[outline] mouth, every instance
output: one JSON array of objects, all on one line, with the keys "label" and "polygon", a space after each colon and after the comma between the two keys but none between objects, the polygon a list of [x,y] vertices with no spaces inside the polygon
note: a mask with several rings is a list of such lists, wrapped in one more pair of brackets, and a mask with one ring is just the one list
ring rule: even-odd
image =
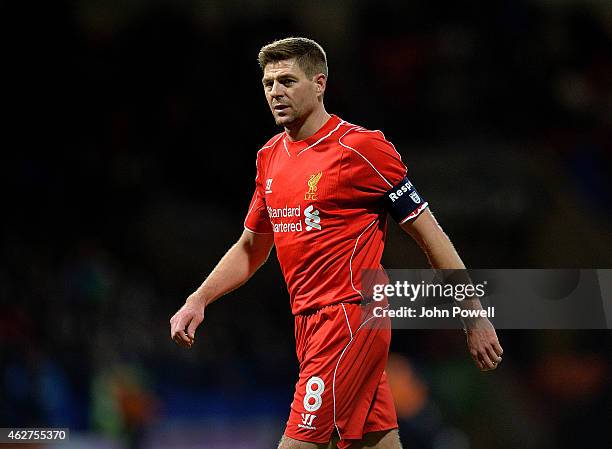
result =
[{"label": "mouth", "polygon": [[286,109],[289,107],[286,105],[277,105],[273,107],[274,111],[281,111]]}]

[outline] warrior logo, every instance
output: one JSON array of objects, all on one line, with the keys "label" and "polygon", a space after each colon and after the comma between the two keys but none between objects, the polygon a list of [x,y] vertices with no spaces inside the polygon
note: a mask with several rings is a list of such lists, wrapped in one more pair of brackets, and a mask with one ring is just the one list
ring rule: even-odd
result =
[{"label": "warrior logo", "polygon": [[316,415],[305,413],[301,413],[302,419],[302,423],[307,426],[312,426],[313,422],[316,417]]}]

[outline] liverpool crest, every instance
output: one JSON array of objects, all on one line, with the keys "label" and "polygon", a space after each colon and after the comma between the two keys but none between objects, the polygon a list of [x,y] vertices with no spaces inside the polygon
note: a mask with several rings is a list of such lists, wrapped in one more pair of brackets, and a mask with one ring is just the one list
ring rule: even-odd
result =
[{"label": "liverpool crest", "polygon": [[317,199],[316,194],[317,196],[317,185],[322,176],[322,172],[320,172],[315,174],[311,175],[307,182],[308,186],[308,190],[306,194],[305,195],[305,200],[315,200]]}]

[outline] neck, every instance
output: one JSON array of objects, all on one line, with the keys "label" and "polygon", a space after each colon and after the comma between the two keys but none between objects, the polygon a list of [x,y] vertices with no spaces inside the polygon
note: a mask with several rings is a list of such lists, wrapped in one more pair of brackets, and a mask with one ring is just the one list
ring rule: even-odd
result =
[{"label": "neck", "polygon": [[302,122],[294,125],[286,126],[285,129],[287,134],[292,141],[296,141],[305,139],[311,136],[317,132],[331,117],[322,106],[312,113]]}]

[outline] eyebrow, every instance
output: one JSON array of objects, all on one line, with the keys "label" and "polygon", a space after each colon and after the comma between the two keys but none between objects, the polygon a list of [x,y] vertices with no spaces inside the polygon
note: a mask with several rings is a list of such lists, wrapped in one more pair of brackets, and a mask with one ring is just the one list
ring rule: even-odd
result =
[{"label": "eyebrow", "polygon": [[[295,79],[297,79],[297,77],[293,75],[289,74],[285,74],[278,76],[276,79],[280,81],[290,78]],[[274,79],[273,77],[266,77],[262,78],[262,83],[266,84],[265,83]]]}]

